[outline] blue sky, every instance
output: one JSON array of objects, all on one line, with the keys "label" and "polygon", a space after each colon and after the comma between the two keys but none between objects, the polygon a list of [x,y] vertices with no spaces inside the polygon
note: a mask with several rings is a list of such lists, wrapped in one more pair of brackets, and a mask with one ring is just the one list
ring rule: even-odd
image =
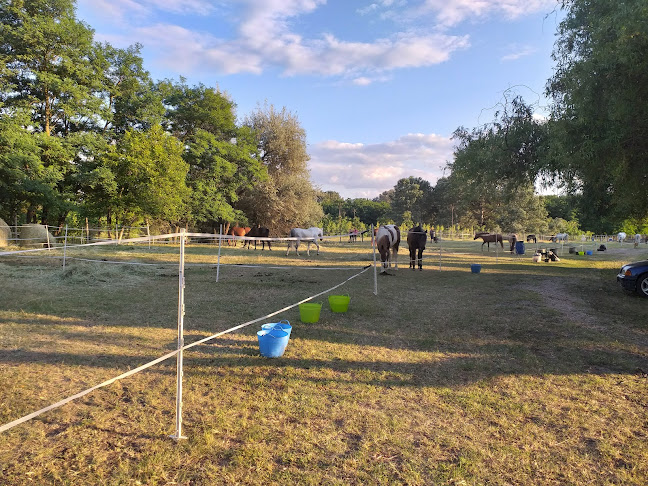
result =
[{"label": "blue sky", "polygon": [[522,95],[527,102],[536,104],[538,117],[545,115],[544,85],[552,73],[551,53],[560,16],[555,0],[95,0],[77,0],[77,17],[95,29],[95,39],[123,47],[140,42],[146,68],[155,79],[186,77],[188,83],[216,87],[227,93],[237,106],[237,114],[240,120],[266,102],[295,114],[306,132],[312,183],[321,189],[337,191],[345,198],[374,198],[406,176],[422,177],[434,185],[452,155],[452,134],[458,126],[473,128],[492,121],[498,105],[511,93]]}]

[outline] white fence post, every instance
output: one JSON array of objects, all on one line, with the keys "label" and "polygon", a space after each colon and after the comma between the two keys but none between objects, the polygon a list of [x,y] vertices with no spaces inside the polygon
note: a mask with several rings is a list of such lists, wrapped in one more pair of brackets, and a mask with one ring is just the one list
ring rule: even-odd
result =
[{"label": "white fence post", "polygon": [[219,233],[219,245],[218,252],[217,265],[216,282],[220,281],[219,280],[220,261],[221,251],[221,246],[223,231],[223,226],[221,223]]},{"label": "white fence post", "polygon": [[66,224],[65,234],[64,243],[63,262],[63,269],[65,269],[66,263],[66,251],[67,247],[68,231],[68,225]]},{"label": "white fence post", "polygon": [[371,228],[371,238],[373,254],[374,279],[374,295],[378,295],[377,277],[376,258],[376,244],[375,237],[374,226],[372,223]]},{"label": "white fence post", "polygon": [[182,229],[180,236],[179,281],[178,304],[178,343],[177,366],[177,382],[176,405],[176,434],[169,436],[177,440],[187,438],[182,435],[182,392],[183,370],[183,353],[182,349],[184,346],[183,327],[184,309],[184,297],[185,279],[184,272],[185,250],[185,244],[184,229]]}]

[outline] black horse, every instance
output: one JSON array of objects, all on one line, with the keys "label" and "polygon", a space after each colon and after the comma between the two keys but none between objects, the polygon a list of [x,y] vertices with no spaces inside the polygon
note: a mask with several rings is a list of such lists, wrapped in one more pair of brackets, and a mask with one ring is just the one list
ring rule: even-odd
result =
[{"label": "black horse", "polygon": [[[248,237],[269,238],[269,229],[265,227],[259,225],[255,227],[250,229],[244,236]],[[254,245],[255,251],[257,248],[257,241],[260,241],[255,239],[256,240],[246,240],[243,247],[247,246],[249,250],[251,247],[251,242],[254,241]],[[265,250],[266,239],[261,240],[262,246],[262,250]],[[267,243],[270,251],[271,249],[271,243],[268,239]]]},{"label": "black horse", "polygon": [[422,258],[427,239],[427,232],[419,225],[408,231],[407,240],[410,256],[410,262],[409,267],[414,271],[418,260],[418,266],[419,270],[422,270]]}]

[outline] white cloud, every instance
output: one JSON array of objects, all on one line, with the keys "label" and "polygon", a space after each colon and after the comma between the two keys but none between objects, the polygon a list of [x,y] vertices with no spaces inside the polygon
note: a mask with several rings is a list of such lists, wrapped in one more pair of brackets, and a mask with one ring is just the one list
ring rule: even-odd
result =
[{"label": "white cloud", "polygon": [[[361,87],[386,79],[384,74],[403,68],[429,67],[447,61],[453,53],[470,47],[468,35],[446,35],[439,30],[455,25],[467,19],[496,15],[512,18],[540,10],[554,4],[556,0],[425,0],[409,3],[403,0],[377,0],[356,11],[360,15],[378,15],[406,26],[406,20],[419,20],[427,15],[435,19],[422,31],[405,27],[395,34],[365,42],[353,42],[320,30],[303,37],[294,31],[292,22],[302,16],[313,15],[327,0],[244,0],[217,2],[209,0],[80,0],[80,4],[120,23],[122,29],[130,29],[131,37],[127,43],[140,42],[151,52],[155,52],[158,64],[175,68],[179,72],[215,71],[222,74],[251,73],[259,74],[268,69],[277,69],[287,76],[314,75],[346,79]],[[219,16],[213,15],[216,23],[231,22],[235,29],[235,36],[221,37],[210,32],[191,30],[181,26],[184,18],[191,16],[208,16],[219,10]],[[178,25],[170,25],[168,20],[160,17],[163,13],[178,14]],[[512,60],[528,53],[520,52],[503,57],[503,61]]]},{"label": "white cloud", "polygon": [[394,141],[377,144],[347,143],[330,140],[314,145],[310,150],[311,159],[309,165],[313,182],[323,190],[337,191],[344,197],[360,197],[375,198],[381,193],[394,187],[399,179],[413,176],[422,178],[434,185],[436,181],[442,174],[447,161],[451,159],[453,148],[452,141],[448,138],[433,134],[407,134]]},{"label": "white cloud", "polygon": [[456,25],[468,19],[481,18],[491,15],[502,15],[507,19],[515,19],[525,15],[556,7],[556,0],[425,0],[420,7],[416,8],[412,11],[419,15],[427,13],[434,15],[440,26],[448,27]]},{"label": "white cloud", "polygon": [[214,11],[214,7],[211,1],[207,0],[166,0],[162,1],[156,0],[78,0],[78,5],[96,11],[107,17],[112,18],[117,22],[121,22],[135,18],[146,18],[151,16],[157,10],[177,14],[188,14],[205,16]]},{"label": "white cloud", "polygon": [[[155,52],[159,64],[176,67],[179,72],[214,71],[225,74],[242,73],[260,73],[269,68],[279,69],[285,76],[312,75],[346,78],[361,86],[384,79],[384,73],[403,68],[432,66],[448,60],[452,52],[469,47],[468,36],[454,36],[431,32],[404,31],[368,42],[351,42],[325,32],[314,32],[312,36],[304,37],[291,30],[291,19],[313,13],[326,0],[243,0],[236,5],[243,7],[237,18],[230,15],[226,19],[237,23],[236,37],[222,38],[209,32],[190,30],[180,26],[145,19],[155,19],[154,8],[168,12],[206,15],[215,7],[205,0],[175,0],[164,2],[149,0],[97,0],[94,5],[81,0],[89,8],[98,9],[124,21],[123,29],[129,29],[128,20],[139,26],[131,28],[132,42],[141,42],[149,52]],[[381,7],[391,7],[394,2],[382,0]]]},{"label": "white cloud", "polygon": [[510,53],[503,56],[500,60],[503,62],[515,61],[515,60],[534,54],[537,50],[536,48],[529,46],[519,46],[515,45],[510,47]]},{"label": "white cloud", "polygon": [[466,48],[469,44],[468,38],[435,34],[420,36],[409,34],[400,34],[390,39],[379,39],[372,43],[346,42],[326,34],[322,39],[306,41],[299,36],[287,33],[279,36],[267,37],[262,43],[256,38],[220,39],[209,34],[199,33],[178,26],[158,24],[136,29],[137,38],[146,47],[156,50],[158,63],[170,67],[174,67],[181,72],[205,70],[214,70],[226,74],[246,72],[258,74],[271,67],[282,69],[285,76],[304,75],[315,75],[349,77],[358,85],[367,85],[373,82],[387,80],[383,73],[402,68],[429,66],[447,61],[453,51]]}]

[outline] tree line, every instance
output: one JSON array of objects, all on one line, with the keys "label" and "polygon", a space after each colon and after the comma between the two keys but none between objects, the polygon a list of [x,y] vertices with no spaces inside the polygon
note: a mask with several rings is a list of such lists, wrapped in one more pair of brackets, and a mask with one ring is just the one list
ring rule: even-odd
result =
[{"label": "tree line", "polygon": [[[509,231],[574,231],[648,233],[648,37],[648,7],[643,0],[561,0],[556,7],[565,10],[553,52],[554,74],[546,83],[546,94],[551,100],[551,114],[545,121],[534,117],[535,107],[509,89],[491,123],[472,129],[460,127],[454,132],[455,152],[446,167],[448,174],[432,184],[420,178],[407,177],[373,200],[341,198],[338,193],[318,191],[309,179],[305,132],[294,113],[264,103],[237,123],[236,105],[225,92],[201,84],[190,86],[183,80],[153,80],[144,67],[139,43],[124,49],[95,41],[92,28],[75,17],[75,0],[19,0],[0,4],[0,217],[12,223],[39,223],[57,225],[86,218],[98,225],[136,225],[147,221],[159,225],[180,225],[211,232],[221,224],[262,224],[276,234],[287,234],[289,227],[319,225],[341,232],[386,222]],[[538,196],[537,185],[552,185],[564,191],[562,196]]]},{"label": "tree line", "polygon": [[[548,119],[538,120],[534,114],[536,106],[529,104],[512,90],[506,91],[491,123],[472,129],[460,127],[454,132],[455,149],[452,161],[447,164],[448,177],[439,178],[434,186],[419,178],[401,179],[394,188],[375,200],[389,202],[391,206],[382,217],[405,221],[409,218],[425,223],[517,232],[522,230],[608,233],[623,232],[648,234],[648,55],[648,4],[643,0],[563,0],[557,2],[557,8],[564,10],[565,16],[558,29],[552,57],[555,63],[554,74],[546,83],[546,95],[551,101]],[[536,186],[555,187],[563,190],[560,196],[538,196]]]},{"label": "tree line", "polygon": [[21,0],[1,3],[0,16],[0,216],[12,223],[38,223],[54,225],[87,217],[94,224],[133,226],[148,221],[155,225],[174,224],[212,231],[221,223],[262,224],[280,233],[295,224],[315,224],[323,216],[307,171],[306,134],[294,113],[263,104],[237,124],[235,104],[225,92],[203,85],[189,86],[184,79],[154,81],[144,67],[139,43],[123,50],[94,40],[94,30],[76,18],[74,0]]}]

